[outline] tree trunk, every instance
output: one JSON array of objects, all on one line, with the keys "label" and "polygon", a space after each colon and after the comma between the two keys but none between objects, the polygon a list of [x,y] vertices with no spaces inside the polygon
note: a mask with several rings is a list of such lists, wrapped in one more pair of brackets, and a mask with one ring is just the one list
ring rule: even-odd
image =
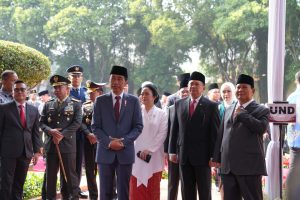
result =
[{"label": "tree trunk", "polygon": [[95,46],[93,41],[91,40],[88,45],[89,57],[89,72],[91,80],[96,80],[96,74],[98,73],[95,73]]},{"label": "tree trunk", "polygon": [[267,97],[268,92],[267,87],[267,48],[268,36],[268,32],[267,28],[261,28],[263,29],[259,29],[254,32],[255,38],[256,38],[257,52],[256,56],[258,64],[257,74],[259,90],[259,98],[260,96],[259,102],[262,103],[266,103],[268,100],[268,95]]}]

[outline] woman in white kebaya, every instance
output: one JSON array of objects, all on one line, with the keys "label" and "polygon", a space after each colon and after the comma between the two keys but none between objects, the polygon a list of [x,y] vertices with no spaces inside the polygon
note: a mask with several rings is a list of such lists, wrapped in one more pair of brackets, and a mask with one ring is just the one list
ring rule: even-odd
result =
[{"label": "woman in white kebaya", "polygon": [[143,119],[143,123],[144,127],[142,132],[135,142],[135,148],[136,154],[135,163],[133,164],[132,175],[130,182],[130,200],[160,200],[160,181],[162,176],[162,172],[164,168],[164,157],[163,144],[167,134],[167,116],[165,112],[161,109],[153,105],[158,101],[159,97],[156,88],[153,84],[147,84],[142,87],[141,93],[142,113]]}]

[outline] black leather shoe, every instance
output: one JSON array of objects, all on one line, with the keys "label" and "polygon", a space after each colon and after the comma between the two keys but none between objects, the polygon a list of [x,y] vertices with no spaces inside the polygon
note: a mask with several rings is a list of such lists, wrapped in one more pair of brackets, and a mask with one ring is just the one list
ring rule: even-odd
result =
[{"label": "black leather shoe", "polygon": [[82,191],[81,190],[78,194],[79,198],[83,199],[87,199],[88,197],[88,195]]}]

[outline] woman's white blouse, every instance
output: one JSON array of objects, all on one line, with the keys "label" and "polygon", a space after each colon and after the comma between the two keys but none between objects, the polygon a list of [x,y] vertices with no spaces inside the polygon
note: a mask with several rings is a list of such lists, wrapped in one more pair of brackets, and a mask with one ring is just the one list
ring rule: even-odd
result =
[{"label": "woman's white blouse", "polygon": [[[154,173],[158,172],[163,171],[164,167],[164,151],[163,146],[167,133],[168,127],[168,123],[167,114],[161,109],[154,106],[147,112],[142,105],[142,111],[143,123],[144,127],[140,136],[136,139],[135,144],[135,163],[133,164],[132,175],[137,178],[137,185],[143,184],[147,186],[148,181]],[[150,162],[148,163],[137,157],[137,151],[148,150],[152,152],[151,155],[152,156]]]}]

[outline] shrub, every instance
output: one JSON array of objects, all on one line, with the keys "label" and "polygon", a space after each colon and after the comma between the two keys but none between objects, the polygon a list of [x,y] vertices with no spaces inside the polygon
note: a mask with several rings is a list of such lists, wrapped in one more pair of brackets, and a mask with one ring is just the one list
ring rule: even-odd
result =
[{"label": "shrub", "polygon": [[168,179],[168,172],[164,170],[162,173],[162,179]]},{"label": "shrub", "polygon": [[24,199],[28,199],[41,196],[41,193],[43,181],[44,173],[40,173],[28,172],[25,184],[24,185],[24,191],[23,196],[24,194]]},{"label": "shrub", "polygon": [[50,74],[50,62],[48,58],[44,55],[38,51],[34,49],[21,44],[0,40],[0,74],[5,70],[9,69],[17,72],[19,79],[23,80],[29,87],[33,87],[42,81],[42,80],[47,79]]},{"label": "shrub", "polygon": [[[43,181],[44,173],[30,172],[28,172],[24,186],[24,190],[23,193],[24,199],[29,199],[36,198],[41,196],[42,190]],[[59,175],[57,179],[56,190],[59,190],[60,186],[59,182]]]}]

